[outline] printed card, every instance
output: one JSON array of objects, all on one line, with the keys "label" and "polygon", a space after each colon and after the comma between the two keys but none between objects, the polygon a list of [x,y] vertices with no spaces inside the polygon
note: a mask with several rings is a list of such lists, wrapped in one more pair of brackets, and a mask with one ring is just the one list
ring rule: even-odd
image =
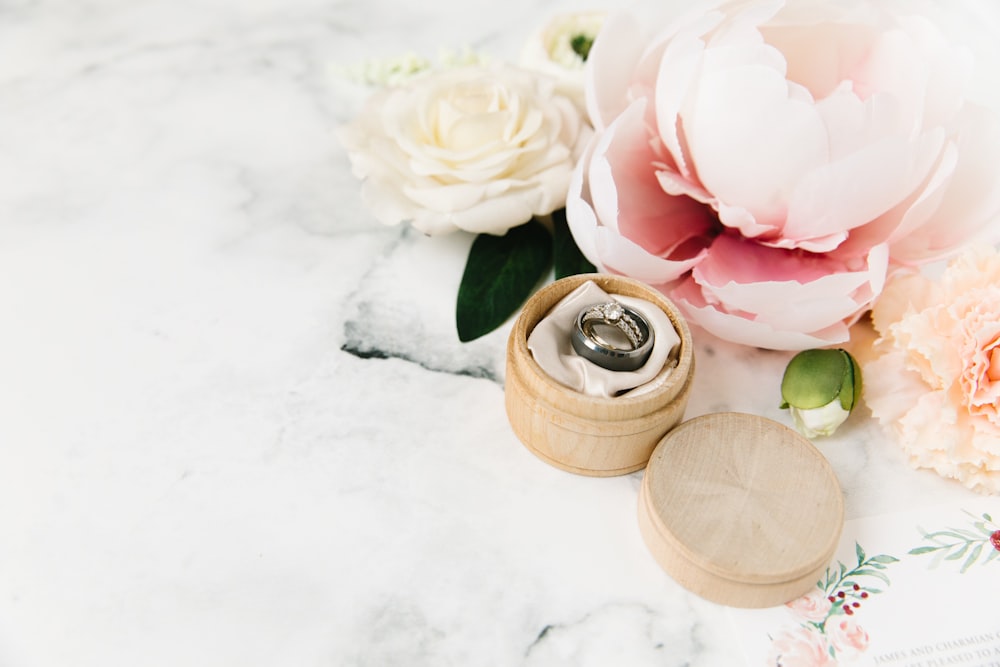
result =
[{"label": "printed card", "polygon": [[731,610],[750,666],[813,667],[850,666],[879,667],[1000,667],[1000,499],[972,497],[962,506],[946,506],[847,521],[835,560],[810,593],[781,607],[757,610]]}]

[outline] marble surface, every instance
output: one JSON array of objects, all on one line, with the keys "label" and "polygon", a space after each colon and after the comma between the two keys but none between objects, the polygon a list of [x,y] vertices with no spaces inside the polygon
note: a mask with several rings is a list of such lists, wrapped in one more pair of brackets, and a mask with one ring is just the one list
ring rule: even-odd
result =
[{"label": "marble surface", "polygon": [[[356,113],[367,91],[343,73],[366,59],[468,47],[496,58],[514,57],[530,29],[567,2],[451,0],[415,4],[377,0],[115,1],[10,0],[0,3],[0,473],[0,666],[139,665],[639,665],[732,666],[742,662],[726,610],[687,594],[658,568],[641,541],[634,517],[640,474],[595,480],[563,473],[537,460],[513,437],[502,406],[506,327],[469,345],[459,344],[452,326],[454,297],[470,238],[428,239],[401,228],[382,227],[366,213],[333,129]],[[849,518],[962,498],[968,491],[926,473],[913,472],[861,410],[835,437],[818,442],[843,484]],[[777,405],[779,375],[789,355],[734,347],[695,330],[698,370],[688,415],[737,409],[789,422]]]}]

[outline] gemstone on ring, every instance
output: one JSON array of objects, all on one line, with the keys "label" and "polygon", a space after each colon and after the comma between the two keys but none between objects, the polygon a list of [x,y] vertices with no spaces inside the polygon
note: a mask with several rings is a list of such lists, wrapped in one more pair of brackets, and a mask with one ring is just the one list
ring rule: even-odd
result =
[{"label": "gemstone on ring", "polygon": [[615,301],[589,306],[581,310],[576,320],[571,340],[574,349],[579,355],[605,369],[616,371],[633,371],[642,366],[648,359],[653,346],[653,332],[647,320],[638,312]]}]

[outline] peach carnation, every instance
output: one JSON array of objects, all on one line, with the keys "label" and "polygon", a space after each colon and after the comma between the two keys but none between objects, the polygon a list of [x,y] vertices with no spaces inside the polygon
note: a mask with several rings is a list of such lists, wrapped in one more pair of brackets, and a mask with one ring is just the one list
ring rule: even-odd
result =
[{"label": "peach carnation", "polygon": [[938,283],[918,274],[902,274],[891,279],[871,315],[878,335],[872,359],[862,364],[866,382],[863,395],[875,418],[896,435],[914,467],[928,468],[982,493],[1000,493],[1000,264],[1000,255],[994,248],[980,247],[951,262]]}]

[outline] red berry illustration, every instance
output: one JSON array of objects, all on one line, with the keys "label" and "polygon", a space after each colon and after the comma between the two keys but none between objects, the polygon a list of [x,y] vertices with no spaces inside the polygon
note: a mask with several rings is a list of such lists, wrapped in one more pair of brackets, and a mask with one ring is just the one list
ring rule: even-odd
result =
[{"label": "red berry illustration", "polygon": [[850,607],[845,605],[843,608],[845,613],[848,615],[852,615],[854,614],[854,610]]},{"label": "red berry illustration", "polygon": [[864,591],[862,591],[860,595],[860,597],[864,599],[869,597],[869,596],[868,592]]},{"label": "red berry illustration", "polygon": [[1000,551],[1000,529],[992,533],[990,537],[990,541],[993,547],[998,551]]}]

